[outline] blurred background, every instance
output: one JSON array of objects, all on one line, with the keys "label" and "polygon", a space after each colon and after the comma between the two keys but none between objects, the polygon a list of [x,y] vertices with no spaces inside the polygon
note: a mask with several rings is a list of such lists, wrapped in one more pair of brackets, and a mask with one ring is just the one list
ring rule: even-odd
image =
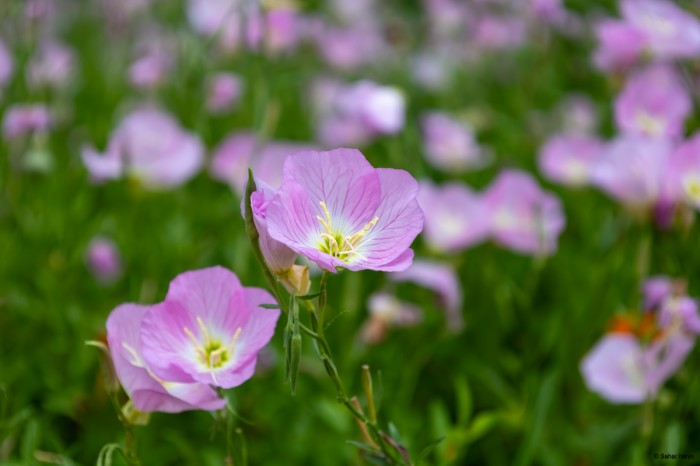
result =
[{"label": "blurred background", "polygon": [[[575,133],[603,141],[618,134],[612,102],[623,89],[632,64],[602,59],[600,23],[622,15],[617,1],[554,0],[256,1],[231,0],[2,0],[0,7],[0,112],[3,116],[0,150],[0,465],[94,465],[101,447],[124,436],[104,389],[97,352],[83,342],[105,339],[104,320],[122,302],[155,303],[164,298],[170,280],[183,271],[220,264],[234,271],[246,286],[266,286],[245,234],[239,205],[248,165],[269,182],[278,184],[284,155],[304,148],[358,147],[375,167],[403,168],[425,185],[457,184],[474,196],[486,191],[504,170],[522,170],[539,191],[556,200],[558,224],[547,247],[531,249],[485,231],[450,244],[450,227],[465,232],[481,222],[482,210],[451,227],[452,211],[432,223],[413,245],[418,259],[442,266],[451,277],[437,283],[373,272],[341,273],[330,280],[328,337],[349,392],[361,395],[360,366],[370,364],[380,396],[380,421],[415,455],[438,438],[444,438],[423,462],[436,465],[564,465],[655,464],[654,453],[698,453],[695,459],[672,464],[700,464],[700,357],[695,350],[655,396],[652,433],[640,435],[646,409],[641,403],[616,405],[588,389],[579,369],[582,360],[618,313],[640,308],[640,282],[650,274],[687,279],[688,295],[699,294],[700,258],[696,222],[665,229],[584,182],[573,188],[550,176],[537,157],[553,135]],[[281,328],[259,359],[257,374],[234,392],[251,464],[318,465],[367,464],[348,440],[361,440],[354,419],[335,401],[335,392],[310,344],[304,346],[296,397],[285,383]],[[224,465],[225,441],[210,412],[152,415],[149,425],[135,429],[143,465]],[[683,135],[697,129],[698,56],[683,56],[675,66],[691,103],[684,115]],[[700,8],[696,1],[675,2],[693,18]],[[471,199],[435,201],[456,209]]]}]

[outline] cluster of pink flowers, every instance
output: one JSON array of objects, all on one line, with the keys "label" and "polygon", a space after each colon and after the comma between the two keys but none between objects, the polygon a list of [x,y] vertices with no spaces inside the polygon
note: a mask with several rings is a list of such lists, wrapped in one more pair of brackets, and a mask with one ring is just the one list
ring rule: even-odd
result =
[{"label": "cluster of pink flowers", "polygon": [[238,386],[253,376],[259,351],[268,343],[273,335],[280,311],[265,307],[276,303],[271,295],[262,289],[242,286],[235,274],[221,266],[181,273],[171,282],[165,301],[153,305],[123,304],[114,309],[107,320],[107,338],[114,367],[121,384],[136,408],[141,411],[179,412],[193,409],[216,410],[224,407],[225,403],[212,387],[229,388]]},{"label": "cluster of pink flowers", "polygon": [[516,170],[504,170],[482,194],[475,193],[462,183],[452,182],[439,187],[427,182],[422,183],[418,200],[425,215],[424,238],[429,246],[436,251],[447,253],[458,252],[490,238],[500,245],[523,254],[550,255],[556,251],[558,238],[565,225],[565,219],[559,200],[552,194],[541,189],[534,178],[525,172]]},{"label": "cluster of pink flowers", "polygon": [[636,315],[621,315],[614,318],[609,332],[594,346],[581,363],[581,371],[588,387],[610,402],[617,403],[640,403],[656,397],[663,384],[679,369],[694,346],[696,338],[700,331],[700,318],[697,301],[685,295],[685,284],[665,277],[652,277],[644,283],[643,313]]}]

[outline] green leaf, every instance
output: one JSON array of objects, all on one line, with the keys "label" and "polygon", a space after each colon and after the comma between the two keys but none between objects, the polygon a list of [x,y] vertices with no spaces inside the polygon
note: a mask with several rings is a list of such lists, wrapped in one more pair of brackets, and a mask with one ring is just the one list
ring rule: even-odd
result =
[{"label": "green leaf", "polygon": [[431,442],[423,448],[416,458],[417,463],[423,460],[428,457],[428,456],[439,444],[445,440],[446,436],[442,436],[437,439]]},{"label": "green leaf", "polygon": [[281,309],[280,305],[278,304],[260,304],[259,307],[266,309]]}]

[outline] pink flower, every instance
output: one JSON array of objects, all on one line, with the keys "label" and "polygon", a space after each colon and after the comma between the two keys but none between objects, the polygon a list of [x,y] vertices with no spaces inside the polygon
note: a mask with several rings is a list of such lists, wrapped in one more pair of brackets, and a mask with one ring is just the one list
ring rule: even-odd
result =
[{"label": "pink flower", "polygon": [[618,127],[624,132],[631,135],[642,136],[675,138],[682,135],[684,122],[692,109],[692,100],[685,88],[681,79],[670,65],[657,64],[646,68],[632,75],[622,92],[615,101],[615,117]]},{"label": "pink flower", "polygon": [[83,162],[95,181],[120,178],[125,173],[136,178],[149,188],[160,189],[178,186],[186,182],[198,172],[204,159],[204,148],[198,137],[182,129],[170,115],[154,108],[142,107],[131,112],[122,121],[112,135],[105,155],[101,155],[88,147],[83,149],[82,156]]},{"label": "pink flower", "polygon": [[249,131],[241,131],[232,134],[221,142],[214,151],[214,155],[211,162],[210,171],[213,177],[229,184],[234,191],[240,195],[244,194],[248,167],[252,167],[255,176],[271,186],[278,187],[282,180],[282,167],[287,156],[292,153],[313,149],[312,145],[289,141],[259,141],[255,134]]},{"label": "pink flower", "polygon": [[3,119],[3,136],[8,140],[15,140],[34,132],[40,132],[47,131],[51,125],[51,118],[48,108],[43,104],[25,105],[16,104],[11,106],[6,109]]},{"label": "pink flower", "polygon": [[110,352],[116,373],[124,389],[137,409],[144,412],[160,411],[165,412],[179,412],[198,409],[211,411],[221,409],[225,406],[225,401],[219,398],[214,390],[207,383],[182,383],[163,380],[153,374],[143,356],[141,337],[142,322],[147,312],[154,307],[163,305],[147,306],[132,304],[123,304],[113,310],[107,321],[107,335]]},{"label": "pink flower", "polygon": [[651,52],[657,59],[667,60],[696,57],[700,52],[700,22],[693,16],[672,2],[664,0],[621,0],[621,6],[622,14],[626,21],[644,34],[645,48]]},{"label": "pink flower", "polygon": [[386,292],[380,292],[374,294],[369,297],[367,305],[369,313],[369,318],[364,324],[360,332],[361,339],[367,343],[374,344],[378,343],[384,339],[390,328],[399,327],[406,327],[416,325],[422,318],[422,312],[417,306],[407,303],[401,301],[391,294]]},{"label": "pink flower", "polygon": [[471,169],[483,167],[487,162],[470,126],[454,119],[444,113],[433,112],[424,115],[421,120],[423,139],[423,148],[429,163],[439,169],[450,172],[458,173]]},{"label": "pink flower", "polygon": [[32,87],[46,87],[62,88],[69,84],[73,76],[75,65],[75,59],[73,51],[61,43],[53,41],[47,41],[42,43],[38,50],[29,63],[27,71],[27,78],[28,84]]},{"label": "pink flower", "polygon": [[206,102],[206,107],[208,111],[214,114],[220,114],[228,111],[235,107],[240,99],[243,89],[243,83],[241,78],[237,75],[233,73],[222,73],[215,73],[210,79],[208,83],[208,90]]},{"label": "pink flower", "polygon": [[12,56],[10,52],[2,41],[0,39],[0,87],[4,86],[10,79],[13,73],[14,65]]},{"label": "pink flower", "polygon": [[317,129],[318,140],[328,146],[363,144],[373,138],[383,134],[395,134],[403,128],[405,120],[405,99],[398,89],[388,86],[382,86],[370,81],[361,81],[350,86],[330,80],[319,80],[314,85],[312,91],[319,125]]},{"label": "pink flower", "polygon": [[173,67],[173,58],[170,52],[162,45],[152,45],[129,66],[128,73],[129,81],[135,88],[148,89],[154,88],[162,84],[167,78]]},{"label": "pink flower", "polygon": [[328,26],[322,23],[314,34],[315,44],[324,59],[330,66],[343,70],[351,70],[376,62],[387,53],[387,46],[380,30],[371,24],[365,23],[358,24],[343,28]]},{"label": "pink flower", "polygon": [[479,243],[487,237],[490,231],[487,212],[479,195],[471,191],[466,185],[456,182],[449,183],[442,186],[436,186],[429,182],[421,182],[418,198],[419,205],[423,211],[425,220],[423,233],[426,241],[432,248],[444,252],[458,252],[468,247]]},{"label": "pink flower", "polygon": [[677,147],[673,152],[669,160],[667,173],[665,177],[665,186],[667,194],[670,198],[679,202],[687,204],[700,211],[700,133],[696,133],[694,136]]},{"label": "pink flower", "polygon": [[545,176],[553,181],[570,186],[582,186],[588,184],[591,171],[603,153],[604,144],[595,137],[582,135],[559,134],[550,138],[540,151],[538,161],[540,169]]},{"label": "pink flower", "polygon": [[620,202],[635,210],[646,210],[652,208],[662,198],[663,178],[672,149],[671,145],[667,141],[659,139],[652,140],[629,137],[622,137],[610,143],[596,165],[592,168],[591,177],[592,183]]},{"label": "pink flower", "polygon": [[121,275],[122,271],[122,265],[119,253],[114,242],[107,238],[101,237],[96,237],[89,243],[87,254],[87,263],[90,269],[97,279],[102,282],[108,283],[113,281]]},{"label": "pink flower", "polygon": [[581,370],[588,387],[612,403],[640,403],[649,398],[654,399],[659,389],[668,378],[675,373],[682,364],[694,345],[694,339],[682,335],[658,340],[647,347],[643,346],[635,335],[624,333],[611,333],[602,338],[586,356],[581,365]]},{"label": "pink flower", "polygon": [[194,30],[199,33],[206,36],[214,37],[224,50],[229,51],[235,50],[238,46],[240,42],[243,28],[242,11],[242,4],[237,0],[188,0],[187,13],[188,19]]},{"label": "pink flower", "polygon": [[423,260],[416,260],[407,270],[390,274],[390,279],[396,282],[410,282],[426,288],[436,293],[440,305],[445,309],[448,328],[452,331],[459,331],[464,325],[462,314],[463,297],[461,284],[455,270],[449,266],[438,262]]},{"label": "pink flower", "polygon": [[542,190],[537,183],[528,173],[516,170],[503,170],[484,193],[483,198],[491,217],[491,233],[496,242],[515,251],[526,254],[548,255],[556,251],[558,238],[565,225],[565,218],[559,200],[553,195]]},{"label": "pink flower", "polygon": [[224,388],[230,388],[240,385],[254,374],[257,354],[272,338],[280,311],[275,309],[264,309],[262,305],[276,303],[271,295],[262,289],[243,287],[234,274],[221,266],[181,273],[171,282],[165,301],[150,307],[144,314],[140,330],[140,340],[143,359],[155,377],[168,381],[191,384],[208,384]]},{"label": "pink flower", "polygon": [[644,33],[638,29],[624,21],[616,20],[604,20],[595,26],[595,31],[598,42],[598,48],[594,56],[594,62],[601,70],[622,70],[630,67],[637,61],[642,53],[644,47],[645,39]]},{"label": "pink flower", "polygon": [[352,149],[338,149],[327,152],[301,152],[288,156],[284,164],[282,185],[268,206],[267,223],[270,236],[332,273],[339,267],[355,271],[366,269],[384,271],[406,270],[412,262],[413,254],[410,245],[423,228],[423,216],[417,201],[418,183],[410,174],[402,170],[373,168],[359,151]]}]

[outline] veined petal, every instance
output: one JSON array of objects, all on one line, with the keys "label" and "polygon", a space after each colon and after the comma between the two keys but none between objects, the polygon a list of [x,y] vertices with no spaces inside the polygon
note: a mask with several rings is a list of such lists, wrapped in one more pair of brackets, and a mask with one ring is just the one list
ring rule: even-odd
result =
[{"label": "veined petal", "polygon": [[418,191],[418,183],[407,171],[393,169],[376,169],[377,174],[381,188],[381,201],[374,215],[379,221],[371,228],[360,243],[356,257],[347,266],[350,270],[369,269],[374,269],[390,263],[406,252],[415,238],[421,231],[423,227],[423,213],[416,198]]},{"label": "veined petal", "polygon": [[341,232],[350,235],[360,230],[372,219],[380,200],[380,184],[374,169],[359,151],[352,149],[337,149],[327,152],[300,152],[288,156],[285,162],[282,186],[282,190],[286,189],[286,185],[291,181],[302,187],[302,191],[307,197],[315,216],[324,217],[324,212],[319,203],[324,202],[328,208],[333,226]]}]

